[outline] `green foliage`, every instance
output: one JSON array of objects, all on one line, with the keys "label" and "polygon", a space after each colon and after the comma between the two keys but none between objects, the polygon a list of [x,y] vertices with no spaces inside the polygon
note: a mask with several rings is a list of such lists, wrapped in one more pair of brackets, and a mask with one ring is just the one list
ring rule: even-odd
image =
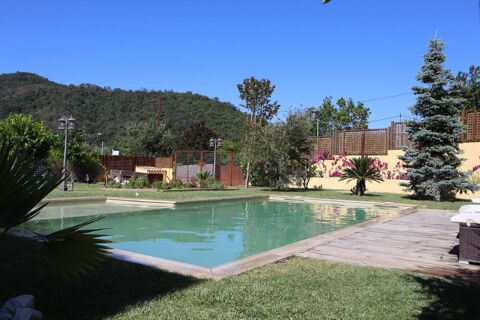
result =
[{"label": "green foliage", "polygon": [[465,109],[480,109],[480,66],[471,65],[468,72],[460,72],[457,77],[457,80],[463,84],[463,95],[466,100]]},{"label": "green foliage", "polygon": [[159,190],[163,190],[167,189],[167,184],[166,184],[162,181],[156,181],[151,184],[152,189],[153,188]]},{"label": "green foliage", "polygon": [[[19,155],[19,148],[14,146],[9,140],[2,140],[0,147],[0,235],[4,234],[10,229],[21,225],[37,216],[46,204],[38,206],[39,202],[55,188],[59,185],[63,178],[58,174],[52,174],[48,171],[42,170],[29,158]],[[96,218],[78,225],[46,235],[35,233],[35,239],[41,243],[46,260],[55,269],[65,276],[78,276],[94,268],[104,257],[108,248],[102,245],[110,241],[99,239],[102,235],[92,234],[95,230],[80,230],[85,226],[100,219]]]},{"label": "green foliage", "polygon": [[271,96],[275,90],[275,86],[271,84],[270,80],[266,79],[258,80],[254,77],[248,79],[244,79],[242,83],[237,85],[240,96],[240,98],[246,103],[242,106],[247,109],[248,117],[245,127],[246,135],[242,150],[242,153],[246,160],[246,173],[245,186],[248,187],[250,178],[251,162],[256,156],[253,149],[257,139],[257,135],[262,126],[266,125],[278,112],[280,106],[277,101],[271,103]]},{"label": "green foliage", "polygon": [[266,122],[271,120],[278,112],[280,106],[276,101],[271,103],[271,96],[275,90],[275,86],[271,84],[270,80],[266,79],[258,80],[254,77],[245,80],[242,83],[237,85],[238,90],[240,94],[240,98],[246,102],[243,107],[247,109],[252,123],[264,124]]},{"label": "green foliage", "polygon": [[239,141],[243,138],[242,129],[245,115],[232,104],[189,92],[179,93],[168,91],[128,90],[105,88],[90,84],[72,85],[62,85],[48,80],[35,74],[21,72],[0,75],[0,119],[6,118],[10,113],[21,113],[33,115],[35,119],[44,121],[49,128],[56,129],[58,125],[58,118],[63,114],[74,115],[80,128],[88,133],[87,142],[91,145],[97,146],[99,142],[97,133],[102,131],[106,144],[113,147],[112,143],[117,141],[124,135],[127,121],[140,123],[155,119],[157,102],[161,104],[161,119],[173,134],[175,141],[179,138],[189,123],[196,121],[205,121],[207,126],[217,132],[222,133],[222,138]]},{"label": "green foliage", "polygon": [[174,145],[174,137],[168,128],[167,129],[164,123],[156,124],[154,120],[150,121],[137,123],[130,122],[128,123],[124,134],[116,145],[122,155],[137,156],[170,156],[173,151]]},{"label": "green foliage", "polygon": [[25,154],[31,156],[33,161],[45,161],[47,158],[50,152],[58,143],[56,134],[42,123],[35,121],[31,115],[21,114],[15,114],[11,113],[8,118],[0,122],[0,140],[2,141],[9,140]]},{"label": "green foliage", "polygon": [[278,189],[286,189],[292,181],[299,182],[304,186],[307,186],[310,179],[315,173],[311,159],[311,155],[313,151],[313,147],[309,139],[308,130],[308,122],[303,114],[290,114],[285,122],[278,122],[274,124],[262,127],[259,132],[253,151],[255,155],[255,159],[252,163],[252,181],[255,185],[266,186]]},{"label": "green foliage", "polygon": [[342,176],[340,177],[340,181],[346,180],[347,181],[356,181],[355,187],[351,190],[353,194],[361,196],[365,195],[366,187],[366,182],[382,182],[383,179],[380,168],[374,165],[374,160],[376,159],[366,156],[364,157],[358,157],[349,159],[351,166],[344,168]]},{"label": "green foliage", "polygon": [[168,188],[171,189],[178,189],[185,188],[186,185],[180,180],[175,178],[173,178],[168,184]]},{"label": "green foliage", "polygon": [[309,130],[311,135],[316,135],[317,131],[317,121],[318,119],[319,136],[328,136],[332,134],[337,130],[351,130],[364,129],[368,128],[368,120],[371,113],[370,109],[361,102],[355,103],[351,98],[347,100],[343,98],[338,99],[335,106],[331,97],[326,97],[318,108],[308,108],[306,114],[310,119],[310,128]]},{"label": "green foliage", "polygon": [[191,123],[185,130],[180,139],[178,144],[177,149],[186,150],[206,150],[211,149],[209,142],[211,138],[215,138],[218,137],[217,133],[213,130],[206,126],[206,121],[196,121]]},{"label": "green foliage", "polygon": [[150,187],[150,184],[147,178],[145,177],[137,177],[135,178],[130,180],[129,185],[132,188],[137,189],[141,189],[145,188]]},{"label": "green foliage", "polygon": [[238,146],[233,141],[226,139],[228,140],[222,140],[222,144],[221,145],[218,149],[220,151],[228,152],[233,151],[238,151]]},{"label": "green foliage", "polygon": [[405,155],[399,158],[404,162],[409,183],[402,184],[412,191],[420,198],[425,198],[437,200],[450,200],[454,198],[456,193],[477,190],[477,186],[469,180],[467,174],[458,170],[462,161],[458,156],[461,152],[458,146],[461,133],[464,129],[459,117],[465,101],[462,97],[462,85],[459,81],[454,79],[450,71],[443,66],[446,58],[443,53],[444,45],[440,40],[431,40],[428,51],[424,58],[424,64],[416,79],[425,85],[412,88],[417,97],[416,104],[409,109],[419,119],[407,122],[408,139],[413,142],[413,147],[405,149]]},{"label": "green foliage", "polygon": [[209,179],[213,179],[213,181],[215,181],[210,172],[206,171],[201,171],[203,172],[198,172],[197,175],[196,175],[199,180],[199,184],[200,188],[206,188],[208,183],[211,182]]}]

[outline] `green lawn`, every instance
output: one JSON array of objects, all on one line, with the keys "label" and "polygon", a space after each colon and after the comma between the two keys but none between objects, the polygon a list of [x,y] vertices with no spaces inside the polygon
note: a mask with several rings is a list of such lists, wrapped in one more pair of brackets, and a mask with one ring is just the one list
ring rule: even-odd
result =
[{"label": "green lawn", "polygon": [[461,206],[469,203],[469,200],[458,200],[451,202],[445,202],[425,201],[415,200],[406,195],[387,193],[368,193],[362,197],[350,194],[350,192],[337,190],[312,190],[308,191],[298,190],[280,192],[256,187],[247,189],[240,187],[234,190],[216,191],[166,192],[157,192],[150,190],[113,189],[106,191],[103,190],[103,185],[94,185],[76,184],[73,191],[62,192],[55,190],[47,197],[52,198],[94,196],[136,197],[135,193],[138,192],[138,198],[148,199],[179,200],[212,199],[222,197],[257,195],[266,195],[270,194],[277,195],[300,196],[328,199],[354,200],[380,202],[391,202],[424,206],[429,208],[451,210],[457,210]]},{"label": "green lawn", "polygon": [[47,319],[245,319],[470,319],[478,319],[480,312],[480,286],[451,280],[440,279],[403,272],[351,266],[297,258],[274,264],[237,276],[230,277],[219,281],[194,279],[141,266],[109,259],[93,273],[82,280],[66,281],[53,275],[46,269],[37,249],[29,247],[29,240],[6,237],[0,241],[2,260],[0,267],[0,303],[13,296],[27,293],[36,295],[37,307],[42,310]]}]

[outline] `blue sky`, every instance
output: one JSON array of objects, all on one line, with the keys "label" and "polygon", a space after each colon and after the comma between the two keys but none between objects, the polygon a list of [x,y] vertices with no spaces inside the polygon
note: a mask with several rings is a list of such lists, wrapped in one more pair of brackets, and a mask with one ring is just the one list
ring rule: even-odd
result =
[{"label": "blue sky", "polygon": [[[321,0],[255,0],[87,1],[37,1],[1,0],[0,5],[0,73],[23,71],[35,72],[57,82],[68,84],[93,83],[98,85],[131,89],[167,89],[196,92],[240,105],[236,84],[248,77],[268,78],[277,86],[274,98],[281,103],[283,116],[289,109],[319,105],[325,96],[348,97],[359,100],[409,93],[427,47],[427,42],[438,30],[438,37],[446,42],[447,66],[455,72],[467,69],[470,64],[480,65],[480,15],[477,0],[414,0],[396,1],[374,0],[333,0],[329,5],[321,5]],[[408,116],[408,107],[415,101],[411,95],[365,103],[372,109],[371,121],[403,113]],[[371,127],[386,126],[390,120],[371,122]]]}]

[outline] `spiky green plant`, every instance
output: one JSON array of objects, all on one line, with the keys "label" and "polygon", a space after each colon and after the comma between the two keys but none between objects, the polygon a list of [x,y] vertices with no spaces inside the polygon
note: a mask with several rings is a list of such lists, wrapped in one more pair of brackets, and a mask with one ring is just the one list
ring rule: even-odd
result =
[{"label": "spiky green plant", "polygon": [[[8,231],[36,217],[47,204],[38,205],[40,201],[62,182],[61,174],[54,174],[40,168],[32,159],[20,154],[18,149],[9,141],[1,141],[0,146],[0,242],[2,236],[6,235]],[[102,218],[97,217],[78,225],[46,235],[32,232],[33,238],[41,244],[47,263],[60,273],[66,277],[78,276],[91,270],[103,259],[109,248],[104,245],[109,240],[99,239],[103,235],[91,233],[102,229],[96,229],[82,230],[81,228]]]},{"label": "spiky green plant", "polygon": [[374,158],[364,156],[350,159],[351,166],[343,169],[343,173],[341,177],[340,176],[340,181],[346,180],[347,181],[356,181],[356,184],[354,188],[352,188],[352,193],[361,196],[365,195],[367,181],[378,182],[383,181],[380,168],[374,165]]},{"label": "spiky green plant", "polygon": [[197,178],[199,179],[199,183],[201,188],[206,188],[208,183],[208,180],[212,178],[213,177],[211,173],[207,171],[202,171],[197,173]]}]

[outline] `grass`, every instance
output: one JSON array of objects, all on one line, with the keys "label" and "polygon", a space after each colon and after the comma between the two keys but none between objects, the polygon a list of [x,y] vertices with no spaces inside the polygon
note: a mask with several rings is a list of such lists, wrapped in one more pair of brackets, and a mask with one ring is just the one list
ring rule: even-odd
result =
[{"label": "grass", "polygon": [[138,192],[138,198],[148,199],[171,200],[177,200],[214,199],[216,198],[238,196],[265,195],[271,194],[276,195],[301,196],[325,199],[333,199],[362,201],[383,202],[393,202],[401,204],[418,205],[434,209],[457,210],[461,206],[469,203],[471,201],[460,199],[450,202],[443,202],[420,200],[413,199],[411,196],[391,193],[368,193],[363,197],[354,195],[347,191],[333,190],[311,190],[305,191],[298,189],[287,191],[275,191],[263,188],[254,187],[246,189],[242,187],[233,190],[215,191],[169,192],[156,192],[153,190],[141,190],[117,189],[103,190],[104,185],[95,185],[75,184],[74,191],[62,192],[55,190],[47,197],[50,198],[97,196],[128,197],[136,198],[135,192]]},{"label": "grass", "polygon": [[359,267],[298,258],[291,259],[219,281],[195,279],[110,259],[101,265],[95,272],[80,280],[66,281],[53,275],[45,267],[37,247],[32,246],[29,240],[7,237],[0,241],[0,251],[3,257],[0,266],[0,302],[16,295],[28,293],[35,295],[38,309],[42,310],[47,319],[295,319],[478,319],[479,310],[480,286],[456,281],[417,275],[405,272]]}]

